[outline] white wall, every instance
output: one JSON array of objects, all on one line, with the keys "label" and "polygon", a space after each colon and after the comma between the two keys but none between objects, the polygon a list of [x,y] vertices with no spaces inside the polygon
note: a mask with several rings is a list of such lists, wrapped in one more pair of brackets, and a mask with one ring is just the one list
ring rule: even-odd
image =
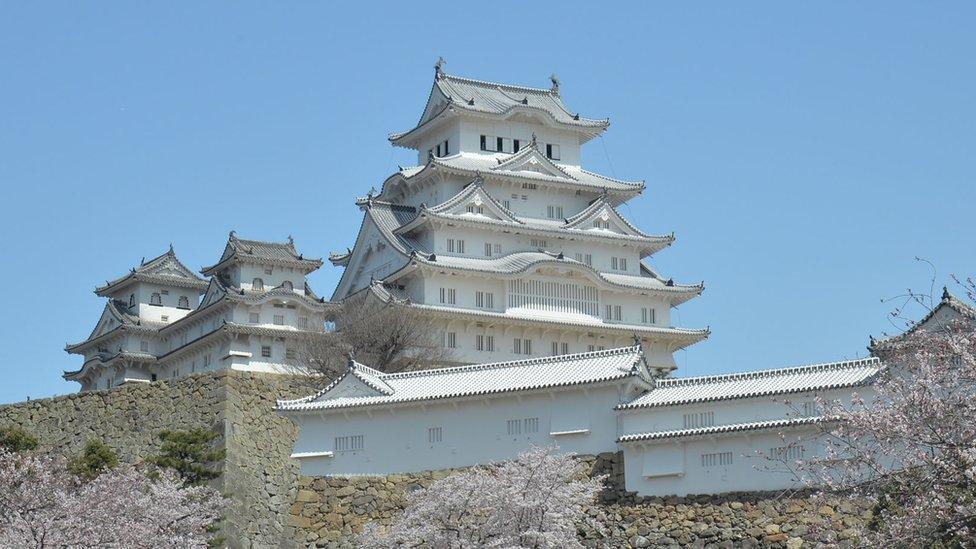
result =
[{"label": "white wall", "polygon": [[[302,474],[319,476],[336,475],[367,475],[442,469],[510,459],[533,445],[558,445],[562,451],[591,454],[616,450],[616,418],[613,408],[620,400],[617,386],[591,386],[587,392],[578,388],[558,391],[552,395],[530,393],[456,402],[432,402],[425,405],[400,406],[387,409],[357,410],[351,409],[346,413],[292,415],[301,427],[295,452],[333,452],[335,436],[364,435],[364,449],[360,451],[336,452],[333,457],[301,459]],[[538,418],[538,433],[507,435],[507,420]],[[428,443],[428,429],[432,427],[441,427],[442,442]],[[590,432],[555,437],[549,433],[578,429]]]}]

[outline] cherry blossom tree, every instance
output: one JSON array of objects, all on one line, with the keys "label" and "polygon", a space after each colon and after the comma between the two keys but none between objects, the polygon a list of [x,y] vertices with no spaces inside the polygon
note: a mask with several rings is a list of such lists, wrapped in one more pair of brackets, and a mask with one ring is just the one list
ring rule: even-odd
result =
[{"label": "cherry blossom tree", "polygon": [[[824,419],[816,436],[826,447],[822,454],[792,463],[797,474],[807,482],[827,488],[835,498],[838,491],[849,497],[874,501],[873,517],[859,534],[864,545],[976,547],[976,447],[976,316],[970,306],[962,303],[963,319],[931,325],[885,342],[883,357],[885,364],[872,386],[849,402],[819,401]],[[974,296],[972,279],[963,284],[970,299]]]},{"label": "cherry blossom tree", "polygon": [[162,470],[151,479],[132,466],[124,465],[108,470],[88,481],[70,473],[63,459],[26,453],[16,454],[0,451],[0,547],[25,548],[71,547],[166,548],[208,547],[208,527],[218,521],[221,511],[230,504],[214,489],[207,487],[185,487],[174,471]]},{"label": "cherry blossom tree", "polygon": [[584,506],[592,501],[601,489],[604,477],[588,478],[584,473],[582,464],[570,454],[559,454],[556,447],[537,447],[524,452],[512,461],[464,470],[433,483],[430,487],[410,494],[404,512],[391,526],[386,528],[370,523],[359,537],[357,546],[369,548],[409,547],[421,545],[434,549],[472,547],[511,548],[583,548],[577,537],[577,525],[588,523],[599,532],[603,528],[585,514]]}]

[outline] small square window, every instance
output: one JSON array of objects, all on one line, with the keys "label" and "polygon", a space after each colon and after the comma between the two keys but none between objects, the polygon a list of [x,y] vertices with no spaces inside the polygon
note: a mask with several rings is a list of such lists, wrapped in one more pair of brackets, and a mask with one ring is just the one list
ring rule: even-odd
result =
[{"label": "small square window", "polygon": [[271,346],[262,346],[261,349],[261,353],[262,357],[266,358],[270,358],[271,356]]}]

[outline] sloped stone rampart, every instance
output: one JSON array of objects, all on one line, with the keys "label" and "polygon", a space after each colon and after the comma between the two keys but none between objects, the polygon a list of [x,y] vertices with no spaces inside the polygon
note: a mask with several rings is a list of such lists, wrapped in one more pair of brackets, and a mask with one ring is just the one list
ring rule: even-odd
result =
[{"label": "sloped stone rampart", "polygon": [[[608,474],[607,487],[596,503],[588,507],[587,512],[605,526],[605,532],[583,531],[584,545],[595,548],[692,547],[710,548],[771,547],[790,548],[853,545],[854,528],[870,516],[869,507],[838,498],[819,503],[803,496],[781,498],[774,494],[733,494],[718,497],[642,498],[623,490],[622,454],[610,453],[596,456],[582,456],[591,474]],[[289,512],[295,541],[304,547],[353,548],[351,540],[366,522],[375,521],[388,525],[403,508],[406,495],[448,475],[454,471],[434,471],[376,477],[301,477],[296,498]]]}]

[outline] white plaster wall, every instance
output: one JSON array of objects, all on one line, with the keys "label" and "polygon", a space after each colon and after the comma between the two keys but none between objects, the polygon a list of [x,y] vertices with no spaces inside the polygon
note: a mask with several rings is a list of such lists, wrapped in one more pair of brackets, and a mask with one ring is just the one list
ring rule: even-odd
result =
[{"label": "white plaster wall", "polygon": [[264,292],[282,285],[286,281],[291,282],[295,293],[304,295],[305,273],[294,268],[271,265],[249,264],[242,264],[237,266],[239,273],[235,278],[239,279],[241,287],[245,290],[255,291],[254,284],[255,279],[262,279]]},{"label": "white plaster wall", "polygon": [[[128,310],[132,313],[137,314],[142,319],[157,322],[164,322],[163,316],[168,318],[165,322],[173,322],[189,314],[199,304],[199,295],[197,290],[141,282],[134,285],[134,288],[118,298],[128,303],[128,295],[135,293],[137,306]],[[180,297],[186,297],[189,304],[190,309],[182,309],[178,307]],[[159,293],[162,305],[151,305],[151,298],[153,293]],[[164,296],[163,291],[167,291],[169,293]]]},{"label": "white plaster wall", "polygon": [[427,163],[428,155],[428,150],[434,149],[433,154],[436,155],[436,145],[446,140],[449,142],[449,155],[453,155],[457,153],[462,144],[461,131],[461,122],[456,118],[439,124],[436,130],[429,132],[419,144],[418,155],[418,165],[422,165]]},{"label": "white plaster wall", "polygon": [[480,135],[488,135],[518,139],[522,148],[529,146],[534,132],[540,148],[544,155],[546,143],[558,144],[560,148],[560,159],[557,163],[580,166],[580,146],[578,134],[572,131],[563,130],[544,126],[540,123],[532,123],[517,121],[500,121],[477,119],[461,119],[460,130],[460,143],[462,151],[483,154],[488,154],[505,157],[509,155],[481,151],[480,142]]},{"label": "white plaster wall", "polygon": [[[302,474],[319,476],[336,475],[368,475],[429,470],[473,465],[513,458],[533,445],[558,445],[562,451],[592,454],[616,450],[616,418],[612,408],[620,401],[617,385],[560,391],[552,394],[525,394],[455,402],[432,402],[423,406],[417,405],[322,415],[293,415],[301,427],[295,452],[325,452],[334,450],[334,438],[340,436],[364,435],[364,449],[360,451],[336,452],[333,458],[301,459]],[[515,435],[507,435],[507,419],[539,418],[538,433]],[[427,443],[429,427],[442,427],[442,443]],[[587,433],[552,437],[550,432],[586,429]]]}]

